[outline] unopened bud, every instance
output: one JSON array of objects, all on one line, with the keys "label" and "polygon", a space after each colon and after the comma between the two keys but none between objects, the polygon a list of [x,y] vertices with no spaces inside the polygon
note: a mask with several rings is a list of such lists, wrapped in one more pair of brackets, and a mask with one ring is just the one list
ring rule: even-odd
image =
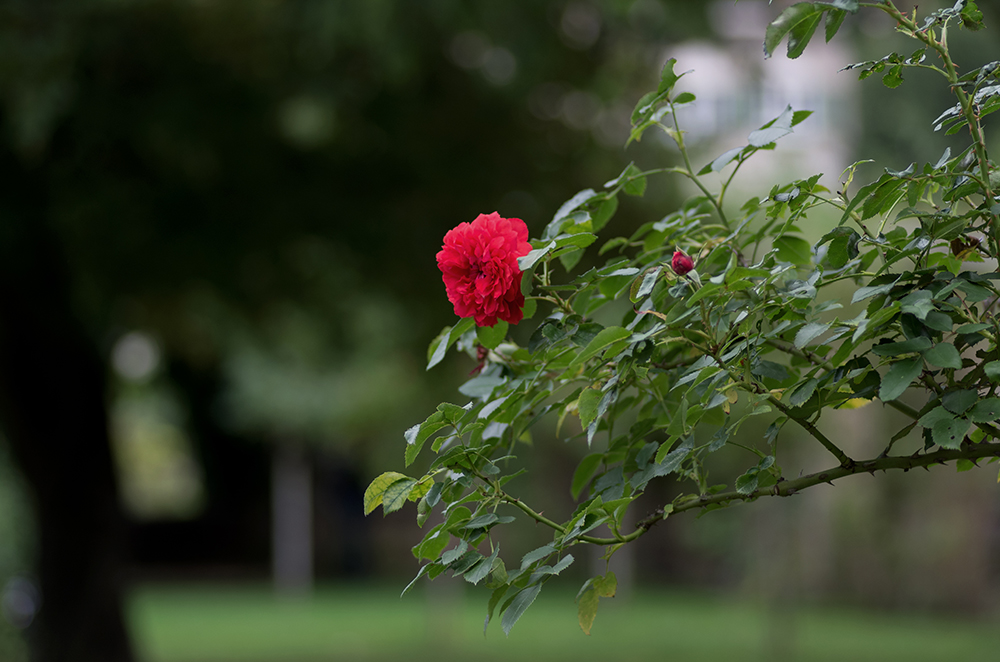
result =
[{"label": "unopened bud", "polygon": [[694,266],[692,259],[681,251],[677,250],[673,255],[671,263],[672,270],[678,275],[682,276],[693,270]]}]

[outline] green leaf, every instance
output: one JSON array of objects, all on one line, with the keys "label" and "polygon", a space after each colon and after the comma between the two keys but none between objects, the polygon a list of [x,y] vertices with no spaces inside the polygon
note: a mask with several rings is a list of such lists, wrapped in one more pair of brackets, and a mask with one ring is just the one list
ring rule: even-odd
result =
[{"label": "green leaf", "polygon": [[486,577],[492,569],[495,562],[498,556],[500,548],[498,543],[492,554],[479,562],[469,570],[464,573],[464,579],[474,585]]},{"label": "green leaf", "polygon": [[587,428],[597,417],[598,408],[603,395],[599,389],[587,388],[582,391],[579,397],[578,404],[578,411],[582,427]]},{"label": "green leaf", "polygon": [[613,343],[631,336],[632,332],[622,327],[612,326],[603,329],[591,340],[584,350],[579,353],[568,366],[567,370],[572,369],[588,360]]},{"label": "green leaf", "polygon": [[924,358],[932,365],[944,368],[959,369],[962,367],[962,363],[960,354],[955,346],[950,343],[939,343],[924,353]]},{"label": "green leaf", "polygon": [[385,515],[398,510],[404,505],[411,492],[417,484],[416,480],[411,478],[407,478],[403,480],[397,480],[387,487],[382,496],[383,512]]},{"label": "green leaf", "polygon": [[949,411],[957,415],[961,415],[968,411],[979,399],[977,391],[970,389],[964,389],[945,393],[941,398],[943,406]]},{"label": "green leaf", "polygon": [[505,634],[509,636],[510,631],[526,610],[533,603],[541,589],[541,584],[539,583],[527,587],[518,592],[512,599],[501,620],[501,626]]},{"label": "green leaf", "polygon": [[838,9],[831,9],[826,13],[825,34],[826,43],[827,42],[831,41],[841,26],[846,16],[846,12]]},{"label": "green leaf", "polygon": [[851,302],[855,303],[874,296],[889,293],[895,284],[895,280],[894,282],[879,285],[862,287],[855,291]]},{"label": "green leaf", "polygon": [[952,319],[947,314],[934,310],[928,312],[924,320],[924,324],[928,327],[935,330],[945,332],[950,332],[953,327]]},{"label": "green leaf", "polygon": [[450,347],[460,336],[473,327],[474,323],[473,318],[463,318],[460,322],[453,327],[445,327],[435,340],[431,344],[428,350],[428,363],[426,369],[429,370],[441,361]]},{"label": "green leaf", "polygon": [[539,260],[556,247],[556,242],[552,241],[547,244],[539,248],[533,250],[524,256],[518,258],[519,269],[523,272],[529,271]]},{"label": "green leaf", "polygon": [[922,427],[930,429],[939,422],[945,420],[952,420],[956,417],[941,406],[939,406],[932,409],[921,417],[918,422]]},{"label": "green leaf", "polygon": [[906,181],[899,179],[891,179],[879,185],[871,195],[866,198],[862,206],[862,211],[861,215],[862,221],[878,214],[888,211],[905,193]]},{"label": "green leaf", "polygon": [[984,423],[991,422],[1000,418],[1000,399],[996,398],[988,398],[976,403],[971,409],[968,414],[969,419],[976,423]]},{"label": "green leaf", "polygon": [[658,266],[646,272],[640,282],[637,279],[638,286],[635,291],[634,295],[630,295],[630,300],[637,302],[644,300],[652,291],[662,270],[662,266]]},{"label": "green leaf", "polygon": [[737,478],[735,485],[737,492],[742,495],[748,495],[757,489],[759,478],[757,468],[753,467],[751,470]]},{"label": "green leaf", "polygon": [[796,388],[789,397],[789,403],[792,407],[796,407],[800,406],[809,400],[813,394],[819,382],[817,378],[811,378]]},{"label": "green leaf", "polygon": [[902,84],[903,80],[902,69],[903,69],[902,64],[897,64],[889,69],[889,71],[883,76],[882,81],[885,86],[891,88],[897,88]]},{"label": "green leaf", "polygon": [[987,378],[994,382],[1000,381],[1000,361],[990,361],[984,365],[984,371]]},{"label": "green leaf", "polygon": [[404,453],[405,466],[409,466],[417,457],[426,441],[434,434],[451,424],[447,421],[444,413],[440,411],[436,411],[422,423],[411,427],[404,432],[404,437],[407,443]]},{"label": "green leaf", "polygon": [[[581,191],[576,194],[566,202],[558,209],[549,225],[556,223],[587,202],[598,195],[594,190],[589,188]],[[559,234],[559,230],[555,230],[552,236]]]},{"label": "green leaf", "polygon": [[923,365],[923,357],[917,357],[893,363],[881,383],[878,398],[884,402],[888,402],[897,399],[921,373]]},{"label": "green leaf", "polygon": [[492,327],[481,326],[477,328],[477,337],[480,343],[485,347],[489,349],[494,349],[505,339],[508,329],[508,322],[499,319]]},{"label": "green leaf", "polygon": [[548,557],[549,556],[557,551],[553,545],[549,544],[535,549],[527,553],[522,557],[520,569],[524,570],[534,563]]},{"label": "green leaf", "polygon": [[786,9],[768,26],[765,34],[764,47],[765,59],[771,57],[777,47],[787,34],[789,36],[788,51],[788,57],[794,59],[802,53],[818,24],[822,13],[827,9],[810,2],[800,2]]},{"label": "green leaf", "polygon": [[952,449],[959,449],[971,424],[969,420],[962,418],[955,419],[947,419],[939,421],[932,426],[932,438],[934,442],[943,448]]},{"label": "green leaf", "polygon": [[585,584],[584,588],[578,596],[578,618],[581,628],[585,634],[590,635],[591,629],[597,613],[600,598],[604,597],[609,598],[615,595],[617,588],[617,581],[614,573],[609,571],[607,575],[594,577]]},{"label": "green leaf", "polygon": [[574,500],[578,499],[579,495],[598,469],[605,456],[603,453],[594,453],[583,458],[576,469],[573,476],[571,486],[571,493]]},{"label": "green leaf", "polygon": [[875,345],[871,348],[872,353],[881,356],[898,356],[904,354],[916,352],[924,352],[931,348],[933,344],[929,337],[919,336],[918,337],[903,341],[886,343]]},{"label": "green leaf", "polygon": [[832,323],[808,323],[801,328],[796,335],[794,343],[795,347],[800,349],[804,347],[827,331]]},{"label": "green leaf", "polygon": [[776,248],[779,259],[799,265],[810,264],[812,257],[811,246],[805,239],[785,235],[779,238],[774,241],[774,248]]},{"label": "green leaf", "polygon": [[425,559],[433,561],[440,557],[450,540],[450,535],[445,524],[439,524],[430,530],[421,542],[412,549],[413,553],[417,560]]},{"label": "green leaf", "polygon": [[745,146],[741,146],[726,151],[705,167],[699,174],[706,174],[709,172],[719,172],[727,165],[737,158],[741,152],[745,149]]},{"label": "green leaf", "polygon": [[611,197],[601,203],[592,215],[592,231],[596,233],[603,228],[614,214],[617,209],[619,203],[617,197]]},{"label": "green leaf", "polygon": [[900,301],[900,311],[904,313],[911,313],[921,320],[924,320],[930,312],[934,310],[934,305],[931,292],[924,290],[916,290],[909,294]]},{"label": "green leaf", "polygon": [[676,83],[684,74],[676,74],[673,70],[676,63],[676,58],[671,58],[665,63],[661,72],[661,76],[657,91],[658,95],[668,94]]},{"label": "green leaf", "polygon": [[406,475],[396,472],[385,472],[373,480],[366,490],[364,496],[364,514],[368,515],[377,507],[382,504],[384,494],[391,485],[399,481],[408,480],[412,480]]},{"label": "green leaf", "polygon": [[793,110],[791,106],[787,106],[785,110],[776,118],[760,129],[752,132],[748,137],[748,141],[751,146],[760,148],[772,143],[784,136],[792,133],[792,124],[794,116]]}]

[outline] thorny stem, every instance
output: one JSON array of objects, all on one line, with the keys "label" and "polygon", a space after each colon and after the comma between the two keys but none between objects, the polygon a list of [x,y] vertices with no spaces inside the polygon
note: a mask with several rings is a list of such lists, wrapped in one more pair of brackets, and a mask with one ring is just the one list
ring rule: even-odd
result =
[{"label": "thorny stem", "polygon": [[848,456],[835,444],[820,431],[815,425],[805,418],[796,417],[791,411],[789,407],[773,396],[769,396],[768,401],[790,419],[793,420],[802,427],[812,436],[820,442],[838,461],[843,468],[851,468],[856,462]]},{"label": "thorny stem", "polygon": [[[957,99],[969,128],[981,175],[984,194],[991,204],[994,200],[994,195],[989,184],[989,165],[983,132],[973,106],[973,98],[959,86],[959,74],[950,54],[944,35],[940,41],[934,38],[931,30],[921,31],[914,21],[901,12],[890,0],[874,5],[865,2],[864,6],[873,6],[892,16],[906,31],[911,36],[937,52],[941,58],[945,68],[941,73],[947,78]],[[991,240],[994,256],[1000,256],[1000,230],[995,216],[991,223]]]},{"label": "thorny stem", "polygon": [[[736,491],[727,492],[695,498],[674,505],[672,509],[658,508],[654,513],[637,524],[638,530],[645,531],[666,516],[690,510],[699,509],[715,504],[723,504],[734,501],[746,501],[765,496],[790,496],[820,483],[831,483],[835,480],[851,475],[896,469],[907,471],[914,468],[931,466],[961,459],[974,461],[978,459],[1000,457],[1000,443],[981,443],[958,449],[944,449],[921,455],[883,457],[855,462],[850,467],[840,466],[791,480],[783,480],[772,486],[758,489],[748,494],[742,494]],[[614,544],[614,540],[603,544]]]},{"label": "thorny stem", "polygon": [[[850,475],[895,469],[908,470],[921,467],[928,468],[932,466],[962,459],[974,461],[979,459],[1000,457],[1000,443],[983,443],[967,445],[960,449],[943,449],[930,453],[905,456],[890,456],[861,461],[854,461],[848,466],[842,465],[791,480],[783,480],[772,486],[761,488],[746,494],[735,491],[693,497],[670,506],[659,507],[650,515],[637,523],[635,531],[615,538],[607,538],[585,535],[578,536],[577,540],[597,545],[613,545],[637,539],[658,522],[669,516],[718,504],[725,504],[735,501],[748,501],[767,496],[790,496],[821,483],[830,483]],[[522,501],[505,494],[499,500],[519,508],[534,520],[564,534],[564,527],[535,511]]]}]

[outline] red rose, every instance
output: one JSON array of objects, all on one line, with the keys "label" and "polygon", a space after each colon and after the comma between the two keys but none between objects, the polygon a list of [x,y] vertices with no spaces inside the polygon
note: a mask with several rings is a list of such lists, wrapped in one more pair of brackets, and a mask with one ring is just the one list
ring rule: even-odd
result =
[{"label": "red rose", "polygon": [[436,256],[446,289],[447,295],[459,317],[474,317],[477,326],[492,326],[500,319],[516,325],[523,317],[524,296],[521,292],[521,272],[517,259],[531,251],[527,227],[521,219],[504,219],[497,212],[487,215],[481,214],[471,223],[462,223],[445,234],[443,248]]},{"label": "red rose", "polygon": [[677,250],[673,255],[671,263],[672,270],[678,275],[682,276],[693,270],[694,266],[692,259],[681,251]]}]

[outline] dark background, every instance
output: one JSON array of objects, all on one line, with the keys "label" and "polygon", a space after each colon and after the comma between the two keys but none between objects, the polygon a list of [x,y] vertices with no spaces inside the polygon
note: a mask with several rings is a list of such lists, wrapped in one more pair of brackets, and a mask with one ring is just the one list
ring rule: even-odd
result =
[{"label": "dark background", "polygon": [[[272,576],[272,508],[279,466],[299,466],[311,480],[313,569],[319,580],[409,576],[417,569],[408,552],[416,531],[406,513],[384,522],[361,517],[361,493],[374,474],[401,467],[402,431],[452,393],[474,361],[454,356],[428,375],[423,369],[427,341],[454,319],[433,260],[445,231],[486,211],[521,217],[536,234],[571,194],[614,178],[632,159],[649,165],[675,157],[652,139],[623,151],[631,105],[651,86],[671,47],[696,40],[735,52],[758,53],[756,43],[732,41],[713,19],[728,3],[635,2],[219,0],[213,2],[4,0],[0,8],[0,413],[4,434],[0,448],[0,577],[27,581],[41,610],[19,623],[38,660],[129,660],[132,656],[121,607],[128,586],[151,580],[263,579]],[[880,526],[897,518],[913,495],[893,478],[867,501],[840,508],[862,524],[829,524],[823,548],[831,555],[812,579],[816,593],[891,607],[908,602],[905,575],[872,584],[898,561]],[[874,78],[857,88],[827,126],[853,160],[874,156],[899,169],[914,159],[936,160],[947,140],[911,141],[948,102],[931,103],[916,83],[887,95]],[[659,533],[637,552],[637,572],[667,582],[738,590],[756,573],[744,554],[749,527],[783,526],[723,516]],[[972,577],[921,599],[923,604],[981,610],[996,579],[996,564],[986,559],[970,570]],[[673,180],[658,180],[644,198],[622,205],[613,235],[669,211],[686,191]],[[857,59],[883,55],[885,24],[850,20],[841,38]],[[538,465],[568,480],[578,449],[538,443]],[[996,506],[989,505],[967,545],[996,552]],[[755,128],[738,123],[699,138],[706,157],[727,135]],[[967,59],[979,62],[997,50],[994,35],[973,42]],[[960,563],[962,549],[924,565]],[[568,503],[563,492],[537,498]]]}]

